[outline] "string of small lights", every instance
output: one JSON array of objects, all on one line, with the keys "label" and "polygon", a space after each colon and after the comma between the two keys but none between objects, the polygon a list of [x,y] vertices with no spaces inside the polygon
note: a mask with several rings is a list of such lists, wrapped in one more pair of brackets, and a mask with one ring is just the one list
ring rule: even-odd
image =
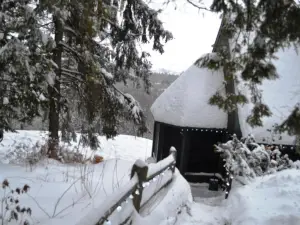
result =
[{"label": "string of small lights", "polygon": [[[154,183],[166,175],[166,172],[170,170],[173,171],[175,168],[175,164],[173,164],[168,167],[162,172],[148,181],[142,183],[142,187],[145,188],[149,186],[153,183]],[[129,195],[127,199],[118,206],[115,211],[117,211],[119,214],[122,211],[124,206],[130,202],[131,199],[131,202],[133,198],[134,198],[132,194],[130,195]],[[112,225],[112,222],[108,219],[106,219],[103,225]],[[134,195],[140,195],[139,188],[139,186],[137,186],[137,188],[134,193],[136,194]]]}]

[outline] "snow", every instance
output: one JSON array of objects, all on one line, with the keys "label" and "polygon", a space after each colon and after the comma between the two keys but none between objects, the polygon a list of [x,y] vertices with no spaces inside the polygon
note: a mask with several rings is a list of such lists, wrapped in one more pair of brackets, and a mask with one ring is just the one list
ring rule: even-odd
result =
[{"label": "snow", "polygon": [[100,68],[100,72],[108,79],[110,80],[114,78],[114,76],[109,72],[103,68]]},{"label": "snow", "polygon": [[49,37],[47,34],[41,31],[41,39],[43,44],[46,45],[48,43]]},{"label": "snow", "polygon": [[[103,137],[99,138],[101,142],[101,149],[97,150],[97,154],[104,156],[105,161],[99,164],[63,164],[50,160],[42,160],[36,165],[30,169],[22,164],[17,165],[11,163],[19,161],[11,158],[20,156],[11,154],[8,160],[4,157],[14,149],[22,149],[22,151],[33,149],[37,142],[44,143],[46,132],[30,131],[18,131],[18,133],[5,133],[4,140],[0,144],[0,169],[1,173],[0,180],[8,179],[12,188],[27,184],[31,187],[28,193],[19,197],[21,206],[30,207],[32,211],[31,224],[39,224],[48,225],[52,224],[63,225],[75,224],[92,225],[102,216],[105,209],[117,201],[133,187],[137,181],[136,175],[131,181],[129,177],[133,163],[143,164],[139,159],[144,160],[151,155],[151,141],[146,139],[123,135],[119,135],[113,140],[107,140]],[[209,192],[207,184],[194,184],[190,186],[176,168],[174,176],[170,170],[165,171],[163,175],[158,176],[143,184],[144,189],[142,203],[148,202],[138,213],[134,210],[130,197],[124,202],[118,205],[106,224],[114,225],[131,214],[133,218],[133,225],[170,225],[190,225],[195,224],[210,225],[215,224],[248,225],[252,224],[267,225],[300,225],[300,170],[290,169],[269,175],[254,178],[252,182],[243,186],[234,182],[228,199],[224,200],[224,192]],[[171,180],[173,181],[148,201],[150,196],[155,193],[167,182]],[[149,164],[148,175],[153,171],[157,171],[155,164]],[[68,145],[70,149],[79,143],[75,142]],[[169,159],[167,158],[158,164],[166,164]],[[89,149],[80,149],[88,154]],[[0,196],[4,190],[0,189]],[[191,188],[195,197],[192,197]]]},{"label": "snow", "polygon": [[[128,161],[133,161],[133,163],[138,159],[144,160],[151,156],[152,146],[152,141],[144,138],[130,136],[128,135],[119,135],[113,139],[106,140],[106,137],[102,136],[99,137],[100,149],[94,151],[87,148],[82,148],[81,151],[88,157],[95,154],[103,156],[105,160],[112,159],[120,159]],[[17,131],[17,133],[5,133],[3,140],[0,144],[0,163],[9,164],[7,163],[21,164],[20,160],[15,156],[16,152],[20,152],[22,154],[26,154],[36,146],[42,146],[46,141],[47,133],[43,131],[31,131],[24,130],[20,131]],[[61,143],[62,147],[66,147],[71,150],[77,150],[80,138],[80,136],[78,133],[76,142],[71,142],[71,144],[67,144]]]},{"label": "snow", "polygon": [[[170,181],[172,180],[172,178],[173,174],[171,170],[168,170],[166,171],[152,179],[151,180],[150,182],[147,182],[143,184],[144,188],[141,204],[142,206],[150,200],[152,199],[150,198],[166,184]],[[148,177],[151,175],[148,171]],[[150,168],[155,164],[149,166]]]},{"label": "snow", "polygon": [[132,225],[140,225],[142,224],[147,225],[151,225],[155,224],[160,225],[165,225],[174,224],[179,213],[184,210],[192,204],[192,196],[190,187],[186,180],[181,176],[177,169],[174,175],[173,181],[168,187],[164,189],[157,195],[153,198],[153,202],[149,202],[148,207],[144,208],[140,213],[140,215],[136,213],[134,216],[134,221]]},{"label": "snow", "polygon": [[169,155],[168,157],[161,161],[157,162],[157,163],[150,166],[148,170],[148,177],[150,177],[154,174],[158,173],[161,170],[168,167],[169,165],[174,163],[174,159],[173,155]]},{"label": "snow", "polygon": [[300,224],[300,209],[299,205],[300,195],[300,191],[299,187],[300,183],[300,170],[289,169],[275,174],[257,178],[254,182],[249,185],[234,189],[230,193],[228,201],[224,206],[226,206],[224,213],[226,219],[231,222],[230,224],[235,225],[242,224],[248,225],[252,224],[269,225],[295,225]]},{"label": "snow", "polygon": [[145,163],[146,162],[140,159],[137,159],[139,160],[135,160],[137,161],[133,164],[140,168],[148,167],[147,166],[147,164]]},{"label": "snow", "polygon": [[42,94],[39,95],[39,100],[42,101],[46,101],[47,100],[45,96]]},{"label": "snow", "polygon": [[5,105],[9,104],[9,99],[6,97],[4,97],[3,100],[3,105]]},{"label": "snow", "polygon": [[[138,177],[135,175],[128,183],[119,190],[116,194],[109,197],[105,200],[104,204],[101,204],[100,206],[93,209],[82,219],[77,223],[75,224],[82,225],[88,225],[97,224],[100,218],[99,217],[105,215],[106,211],[116,204],[125,194],[135,187],[138,181]],[[122,206],[118,206],[116,211],[120,212],[122,210]],[[111,217],[110,220],[111,223],[116,225],[117,221],[111,221]],[[127,216],[129,216],[128,213]],[[126,219],[126,218],[127,217],[123,218]]]},{"label": "snow", "polygon": [[[271,60],[276,68],[279,78],[274,80],[263,80],[261,85],[257,85],[257,88],[262,92],[262,102],[268,105],[272,113],[272,116],[262,118],[263,123],[263,127],[257,127],[253,128],[245,121],[250,114],[253,107],[253,103],[249,103],[238,107],[239,121],[243,136],[245,137],[249,134],[253,134],[256,141],[260,143],[273,144],[278,144],[295,145],[295,137],[291,136],[286,133],[280,134],[275,134],[274,129],[274,125],[282,123],[290,114],[296,105],[300,103],[300,77],[298,76],[300,55],[298,55],[294,46],[293,46],[278,50],[275,54],[276,58]],[[251,94],[246,82],[242,81],[240,71],[236,74],[241,82],[237,86],[238,90],[250,99]],[[230,47],[233,51],[233,47],[237,41],[240,45],[243,40],[243,34],[239,34],[230,40]],[[249,43],[255,41],[261,44],[266,41],[259,37],[255,40],[255,33],[251,33],[249,36]],[[241,55],[247,51],[247,46],[241,45]]]},{"label": "snow", "polygon": [[200,68],[194,65],[192,65],[169,86],[156,100],[151,107],[151,111],[156,121],[183,127],[215,128],[227,128],[227,114],[216,106],[210,105],[208,102],[211,96],[218,90],[224,91],[223,88],[224,77],[222,71],[213,71],[206,68]]},{"label": "snow", "polygon": [[[295,145],[295,137],[284,133],[279,135],[267,130],[273,130],[273,125],[282,123],[291,112],[296,105],[300,103],[300,79],[299,75],[300,67],[299,63],[300,57],[296,52],[293,47],[278,51],[275,55],[279,58],[273,62],[278,72],[279,78],[275,80],[265,80],[258,87],[262,92],[262,98],[264,103],[268,105],[272,113],[272,117],[263,117],[263,127],[258,127],[252,128],[246,123],[246,119],[249,115],[253,106],[251,103],[239,107],[239,120],[243,136],[247,136],[250,133],[254,135],[256,141],[260,143],[275,144],[280,144]],[[239,87],[246,96],[249,96],[249,91],[245,85]]]},{"label": "snow", "polygon": [[[226,224],[235,225],[252,225],[256,224],[263,225],[296,225],[300,224],[300,191],[299,187],[300,181],[300,170],[290,169],[273,174],[255,178],[254,182],[244,186],[234,183],[233,187],[227,200],[224,199],[224,193],[208,191],[208,185],[192,185],[193,194],[199,196],[194,198],[194,202],[189,205],[191,210],[184,211],[175,218],[171,223],[170,220],[164,220],[158,225],[172,224],[189,225],[197,224],[206,225],[222,225]],[[185,192],[182,196],[186,196]]]},{"label": "snow", "polygon": [[[89,157],[95,153],[104,157],[104,162],[97,164],[62,164],[55,161],[43,159],[37,164],[32,166],[20,159],[25,157],[28,153],[36,150],[36,146],[41,147],[45,142],[46,132],[32,131],[18,131],[18,133],[5,133],[3,141],[0,144],[0,163],[1,179],[8,179],[12,188],[27,184],[31,187],[29,193],[20,198],[20,202],[21,206],[30,207],[33,211],[31,221],[33,225],[39,223],[45,225],[55,224],[62,225],[75,224],[96,208],[98,208],[111,196],[119,193],[119,189],[129,184],[131,169],[135,161],[139,158],[143,160],[151,156],[152,141],[147,139],[124,135],[119,135],[113,140],[108,140],[104,137],[99,137],[101,147],[98,151],[93,151],[88,148],[80,148],[79,151],[85,154]],[[71,145],[60,143],[64,147],[75,151],[78,146],[78,141],[70,144]],[[3,189],[0,189],[0,195],[2,196]]]},{"label": "snow", "polygon": [[46,75],[45,79],[46,78],[47,83],[51,86],[53,86],[55,82],[56,76],[57,75],[53,72],[55,71],[51,71]]}]

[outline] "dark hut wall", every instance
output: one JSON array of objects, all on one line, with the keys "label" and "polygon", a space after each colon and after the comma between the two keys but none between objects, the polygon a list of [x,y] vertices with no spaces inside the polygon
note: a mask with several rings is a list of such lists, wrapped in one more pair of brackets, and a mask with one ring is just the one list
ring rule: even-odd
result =
[{"label": "dark hut wall", "polygon": [[220,164],[220,156],[214,150],[214,145],[220,143],[225,142],[227,137],[227,130],[217,129],[191,129],[188,133],[190,138],[190,147],[188,151],[189,152],[188,165],[187,172],[193,172],[216,173],[221,173],[223,169],[223,164]]},{"label": "dark hut wall", "polygon": [[184,176],[187,173],[219,173],[223,175],[223,162],[218,154],[214,150],[214,145],[220,142],[225,142],[228,138],[228,133],[226,129],[196,128],[179,127],[159,122],[155,122],[154,136],[153,141],[153,152],[157,156],[157,160],[160,160],[168,156],[170,147],[174,146],[177,151],[177,167]]},{"label": "dark hut wall", "polygon": [[180,128],[180,127],[175,126],[159,122],[155,122],[154,129],[153,145],[152,150],[152,154],[154,154],[158,161],[161,160],[169,155],[169,152],[171,147],[175,147],[177,151],[177,166],[179,169],[180,163],[181,154],[183,135]]}]

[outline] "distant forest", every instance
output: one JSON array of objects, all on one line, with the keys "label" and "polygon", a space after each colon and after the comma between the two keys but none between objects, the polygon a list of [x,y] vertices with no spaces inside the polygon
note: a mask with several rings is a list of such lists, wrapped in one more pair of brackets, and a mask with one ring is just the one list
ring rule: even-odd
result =
[{"label": "distant forest", "polygon": [[[150,90],[150,94],[147,94],[143,87],[136,87],[133,82],[128,81],[128,83],[126,86],[122,83],[117,84],[117,87],[123,92],[131,94],[140,104],[144,111],[146,117],[146,121],[149,132],[145,133],[144,136],[146,138],[152,139],[152,135],[154,122],[152,115],[150,111],[150,107],[157,97],[179,76],[175,75],[165,72],[154,72],[150,78],[152,85]],[[23,124],[15,123],[14,128],[18,130],[22,129],[25,130],[47,130],[48,123],[46,118],[37,118],[30,124]],[[123,121],[118,128],[119,134],[136,135],[135,130],[134,123],[129,121]]]}]

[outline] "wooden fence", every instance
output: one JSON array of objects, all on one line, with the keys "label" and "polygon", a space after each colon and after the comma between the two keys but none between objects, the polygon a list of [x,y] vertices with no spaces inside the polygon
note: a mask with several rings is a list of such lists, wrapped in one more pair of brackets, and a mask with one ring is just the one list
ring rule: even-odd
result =
[{"label": "wooden fence", "polygon": [[[105,198],[103,204],[99,207],[93,210],[81,220],[76,225],[119,225],[126,224],[130,219],[134,209],[138,212],[156,195],[166,186],[171,183],[175,171],[176,159],[176,148],[171,147],[169,156],[163,160],[156,163],[147,165],[146,163],[140,160],[136,161],[132,168],[130,181],[115,194]],[[123,215],[114,221],[109,219],[116,211],[118,212],[123,211]],[[122,209],[121,205],[130,203],[132,207],[127,207],[127,210]],[[154,188],[149,188],[151,184],[155,184]]]}]

